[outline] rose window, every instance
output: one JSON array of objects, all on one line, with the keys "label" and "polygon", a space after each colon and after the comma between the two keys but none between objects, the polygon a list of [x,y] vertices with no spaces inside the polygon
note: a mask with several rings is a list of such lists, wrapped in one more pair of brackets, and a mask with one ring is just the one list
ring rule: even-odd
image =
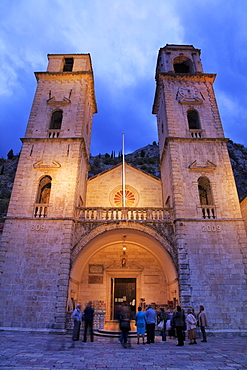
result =
[{"label": "rose window", "polygon": [[[128,207],[132,207],[135,202],[136,201],[135,196],[132,191],[128,190],[125,190],[125,206]],[[113,201],[116,206],[121,207],[123,204],[123,192],[124,191],[120,190],[115,193]]]}]

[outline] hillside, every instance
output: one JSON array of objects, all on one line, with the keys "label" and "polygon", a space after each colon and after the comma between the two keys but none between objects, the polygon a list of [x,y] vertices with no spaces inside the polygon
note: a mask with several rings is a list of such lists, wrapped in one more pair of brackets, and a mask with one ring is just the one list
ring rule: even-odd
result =
[{"label": "hillside", "polygon": [[[247,194],[247,149],[243,145],[234,143],[230,139],[227,145],[237,187],[239,198],[241,201]],[[14,156],[10,159],[6,159],[0,158],[0,222],[4,222],[4,218],[6,215],[16,170],[18,163],[19,156]],[[151,144],[137,150],[125,156],[125,161],[130,164],[148,173],[160,177],[159,166],[159,152],[158,145],[154,142],[151,146]],[[113,151],[111,155],[107,153],[103,155],[93,156],[90,157],[90,163],[91,169],[89,173],[89,178],[104,171],[116,165],[122,161],[121,153],[116,157]]]}]

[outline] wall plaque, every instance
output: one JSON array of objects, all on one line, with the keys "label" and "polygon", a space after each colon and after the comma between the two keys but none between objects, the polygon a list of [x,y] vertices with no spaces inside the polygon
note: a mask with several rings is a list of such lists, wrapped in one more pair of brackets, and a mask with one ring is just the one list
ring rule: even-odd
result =
[{"label": "wall plaque", "polygon": [[103,276],[99,275],[89,275],[88,278],[88,283],[91,284],[103,284]]},{"label": "wall plaque", "polygon": [[92,274],[103,274],[104,270],[104,266],[102,265],[95,264],[91,264],[90,266],[89,264],[89,273]]}]

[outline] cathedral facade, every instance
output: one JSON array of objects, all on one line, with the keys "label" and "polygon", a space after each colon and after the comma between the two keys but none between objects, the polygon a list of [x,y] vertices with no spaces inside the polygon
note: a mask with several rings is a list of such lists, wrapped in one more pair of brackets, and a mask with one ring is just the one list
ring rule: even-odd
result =
[{"label": "cathedral facade", "polygon": [[216,333],[224,332],[247,333],[247,240],[244,219],[241,211],[225,139],[213,88],[215,74],[204,73],[199,50],[190,45],[167,45],[159,50],[156,72],[156,88],[153,111],[157,118],[161,179],[150,175],[124,162],[88,180],[91,133],[93,116],[97,111],[92,65],[90,54],[48,55],[48,71],[36,73],[37,87],[23,143],[1,243],[1,281],[0,302],[2,309],[0,327],[64,331],[68,326],[68,316],[77,302],[84,304],[92,300],[101,323],[115,321],[117,308],[125,299],[130,305],[134,316],[137,306],[151,304],[173,309],[179,303],[184,310],[193,306],[196,312],[202,303],[209,317],[209,331]]}]

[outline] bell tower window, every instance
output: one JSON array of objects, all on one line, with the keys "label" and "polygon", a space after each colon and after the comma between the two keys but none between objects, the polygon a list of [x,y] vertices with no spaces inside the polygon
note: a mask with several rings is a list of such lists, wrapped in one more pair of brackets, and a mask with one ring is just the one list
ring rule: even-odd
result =
[{"label": "bell tower window", "polygon": [[189,129],[196,130],[202,129],[201,128],[200,122],[199,118],[199,115],[197,111],[195,110],[189,110],[187,113],[187,117],[188,121]]},{"label": "bell tower window", "polygon": [[186,57],[182,56],[181,56],[174,58],[173,64],[174,72],[177,73],[191,73],[193,72],[192,63],[190,59]]},{"label": "bell tower window", "polygon": [[72,72],[73,68],[74,60],[73,58],[66,58],[65,57],[64,62],[63,72]]},{"label": "bell tower window", "polygon": [[56,129],[61,129],[62,120],[63,116],[63,111],[61,110],[57,110],[53,112],[52,115],[50,123],[50,125],[49,129],[53,130]]}]

